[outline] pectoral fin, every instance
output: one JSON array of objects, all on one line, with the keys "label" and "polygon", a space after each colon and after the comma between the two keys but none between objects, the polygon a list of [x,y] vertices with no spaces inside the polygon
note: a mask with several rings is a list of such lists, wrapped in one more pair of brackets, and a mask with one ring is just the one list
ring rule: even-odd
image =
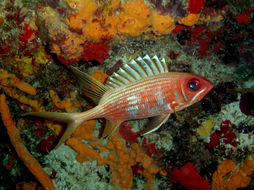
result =
[{"label": "pectoral fin", "polygon": [[111,136],[118,127],[119,127],[120,123],[114,123],[108,120],[106,121],[106,125],[103,132],[102,137],[105,138]]},{"label": "pectoral fin", "polygon": [[174,113],[178,121],[183,122],[182,118],[178,115],[175,108],[174,109]]},{"label": "pectoral fin", "polygon": [[162,124],[166,122],[170,115],[171,114],[163,114],[165,115],[161,115],[153,117],[152,117],[148,123],[147,122],[147,127],[139,134],[143,135],[146,135],[158,129],[159,129],[159,128]]}]

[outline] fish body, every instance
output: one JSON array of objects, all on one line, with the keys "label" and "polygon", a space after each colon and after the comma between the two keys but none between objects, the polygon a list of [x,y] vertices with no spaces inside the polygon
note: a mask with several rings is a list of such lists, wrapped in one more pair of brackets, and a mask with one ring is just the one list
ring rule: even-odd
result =
[{"label": "fish body", "polygon": [[148,126],[141,134],[145,135],[156,130],[167,120],[171,113],[181,110],[191,105],[200,100],[213,88],[213,84],[202,76],[196,74],[176,72],[168,72],[165,61],[161,61],[156,57],[151,58],[147,56],[140,58],[140,57],[123,66],[119,71],[110,77],[105,86],[86,74],[72,67],[70,68],[77,77],[83,86],[82,93],[98,103],[98,105],[90,110],[80,113],[65,113],[43,112],[45,113],[35,112],[29,113],[24,115],[31,115],[68,123],[67,129],[64,135],[58,144],[57,147],[66,140],[80,123],[87,120],[100,118],[104,118],[108,121],[102,135],[104,137],[111,135],[116,128],[123,122],[127,120],[147,118],[152,118]]},{"label": "fish body", "polygon": [[173,113],[174,111],[178,111],[201,99],[206,92],[206,90],[209,90],[212,86],[209,87],[210,82],[203,78],[202,79],[204,84],[201,85],[207,86],[208,85],[207,89],[205,87],[202,91],[198,96],[194,97],[197,93],[193,92],[186,88],[185,82],[193,78],[202,78],[199,76],[194,74],[178,73],[170,73],[164,73],[153,76],[136,81],[108,91],[103,95],[101,99],[97,108],[101,110],[101,113],[96,116],[99,117],[103,117],[107,119],[116,123],[122,122],[127,120],[147,118],[163,114]]}]

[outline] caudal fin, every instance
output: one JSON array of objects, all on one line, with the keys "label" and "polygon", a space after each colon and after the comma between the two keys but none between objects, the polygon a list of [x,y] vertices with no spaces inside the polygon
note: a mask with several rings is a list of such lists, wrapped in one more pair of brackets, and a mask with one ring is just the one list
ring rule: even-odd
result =
[{"label": "caudal fin", "polygon": [[60,122],[65,123],[67,123],[67,127],[63,135],[58,143],[55,148],[56,149],[63,143],[68,139],[75,130],[82,122],[87,120],[92,119],[90,114],[92,110],[88,110],[87,112],[77,113],[67,113],[49,112],[34,112],[23,114],[23,116],[33,116],[42,118],[46,119]]},{"label": "caudal fin", "polygon": [[56,149],[64,143],[71,135],[75,130],[82,122],[83,121],[73,121],[69,123],[67,123],[67,127],[63,135],[60,139],[59,141],[54,149]]}]

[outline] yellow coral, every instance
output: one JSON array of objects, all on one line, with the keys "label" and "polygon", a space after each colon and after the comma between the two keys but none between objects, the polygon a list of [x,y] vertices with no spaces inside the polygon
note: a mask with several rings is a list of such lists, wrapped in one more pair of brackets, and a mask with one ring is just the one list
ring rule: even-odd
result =
[{"label": "yellow coral", "polygon": [[47,52],[45,49],[45,47],[39,47],[39,50],[35,56],[35,63],[39,65],[42,65],[40,64],[44,65],[48,63],[51,59],[51,57]]},{"label": "yellow coral", "polygon": [[189,14],[189,15],[183,18],[182,17],[179,21],[178,20],[179,24],[183,24],[187,26],[191,26],[197,23],[199,19],[200,15],[201,14]]},{"label": "yellow coral", "polygon": [[211,119],[209,120],[208,120],[203,123],[202,124],[197,130],[197,133],[203,138],[207,137],[211,134],[210,133],[214,126],[214,121],[215,120]]},{"label": "yellow coral", "polygon": [[149,15],[150,17],[150,15],[148,6],[141,0],[137,0],[135,1],[129,1],[125,2],[122,6],[122,10],[119,14],[119,16],[116,22],[117,22],[117,28],[118,32],[123,34],[127,34],[131,36],[137,36],[149,30],[148,27],[150,23]]},{"label": "yellow coral", "polygon": [[11,63],[19,72],[21,74],[25,77],[26,77],[34,73],[35,72],[39,71],[40,68],[41,70],[41,65],[43,65],[49,62],[51,58],[51,56],[47,54],[47,53],[43,47],[39,47],[39,49],[37,53],[36,53],[34,57],[27,56],[21,57],[23,58],[18,57],[14,57],[13,62],[12,60],[10,61]]},{"label": "yellow coral", "polygon": [[[84,24],[88,23],[89,21],[88,19],[91,17],[98,7],[99,5],[98,1],[88,0],[74,0],[76,1],[70,0],[66,0],[67,3],[70,7],[71,8],[75,10],[78,10],[78,12],[70,15],[68,15],[67,23],[72,23],[71,28],[75,30],[82,30],[81,26]],[[88,8],[89,6],[89,10]]]},{"label": "yellow coral", "polygon": [[33,58],[29,57],[25,57],[19,58],[17,56],[16,60],[16,64],[14,64],[14,65],[19,72],[20,73],[25,77],[31,75],[33,72],[33,68],[32,64]]},{"label": "yellow coral", "polygon": [[154,11],[153,11],[151,15],[151,22],[153,27],[155,31],[161,34],[167,34],[169,33],[175,28],[174,19],[172,18],[168,15],[161,15]]},{"label": "yellow coral", "polygon": [[[6,71],[2,69],[0,69],[0,88],[1,88],[11,97],[17,100],[21,103],[26,104],[30,106],[37,111],[41,112],[45,112],[45,108],[41,105],[40,101],[31,99],[26,97],[27,96],[21,95],[23,94],[16,89],[18,89],[30,95],[36,95],[36,89],[32,86],[26,83],[18,78],[13,74],[10,74]],[[61,126],[57,124],[53,124],[52,122],[47,122],[47,126],[54,131],[55,131],[56,134],[59,135],[61,130]]]},{"label": "yellow coral", "polygon": [[[174,19],[169,16],[171,15],[161,15],[156,12],[151,10],[148,6],[143,0],[127,1],[122,3],[118,0],[110,0],[102,4],[97,1],[86,0],[86,3],[82,3],[82,1],[76,0],[75,3],[75,7],[73,4],[69,5],[78,12],[69,14],[67,22],[70,27],[71,28],[77,31],[82,31],[82,36],[90,41],[99,42],[101,39],[114,37],[117,35],[118,37],[127,36],[136,36],[150,31],[154,31],[160,34],[166,34],[173,30],[175,26],[174,23]],[[67,0],[68,3],[74,3],[70,0]],[[90,10],[87,12],[85,11]]]},{"label": "yellow coral", "polygon": [[[114,0],[103,1],[93,0],[65,0],[71,10],[68,14],[65,20],[64,20],[57,11],[49,7],[44,7],[38,11],[38,18],[44,23],[43,27],[47,30],[47,34],[51,42],[51,50],[64,60],[73,62],[82,58],[83,52],[83,44],[87,41],[96,43],[100,43],[106,39],[125,39],[130,36],[135,37],[145,33],[144,38],[156,38],[161,34],[169,34],[175,27],[175,23],[178,20],[174,20],[170,14],[162,15],[153,9],[143,0],[130,0],[126,1]],[[179,23],[189,26],[196,24],[199,19],[199,14],[189,14],[187,17],[179,19]]]},{"label": "yellow coral", "polygon": [[73,62],[82,58],[83,52],[83,45],[87,41],[95,43],[100,43],[109,39],[125,39],[130,36],[135,37],[145,33],[144,38],[156,38],[161,34],[169,34],[175,27],[175,22],[189,26],[191,26],[197,23],[199,19],[199,14],[190,14],[186,17],[176,20],[169,14],[162,15],[152,8],[143,0],[127,0],[129,1],[113,0],[102,1],[94,0],[64,0],[71,9],[66,18],[62,18],[60,14],[56,10],[49,7],[44,7],[38,11],[38,17],[41,21],[48,37],[51,42],[51,50],[68,63],[68,61]]}]

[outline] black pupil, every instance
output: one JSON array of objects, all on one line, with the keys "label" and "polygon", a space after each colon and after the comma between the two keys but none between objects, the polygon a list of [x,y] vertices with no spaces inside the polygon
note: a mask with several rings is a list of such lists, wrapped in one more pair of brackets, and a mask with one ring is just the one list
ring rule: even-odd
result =
[{"label": "black pupil", "polygon": [[195,79],[193,79],[189,81],[188,85],[190,90],[192,91],[196,91],[200,89],[200,84],[199,80]]}]

